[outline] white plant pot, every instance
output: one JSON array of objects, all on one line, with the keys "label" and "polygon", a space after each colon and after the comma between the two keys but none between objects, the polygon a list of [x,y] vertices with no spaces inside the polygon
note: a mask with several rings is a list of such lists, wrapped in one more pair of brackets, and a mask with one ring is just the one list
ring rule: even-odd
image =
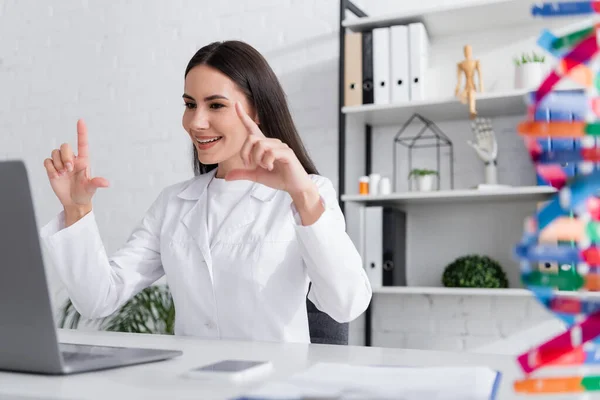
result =
[{"label": "white plant pot", "polygon": [[434,183],[435,175],[422,175],[424,176],[419,176],[415,177],[416,184],[418,192],[419,191],[432,191],[434,187]]},{"label": "white plant pot", "polygon": [[547,72],[547,68],[546,64],[542,63],[534,62],[536,63],[526,63],[515,67],[515,71],[514,80],[515,89],[530,89],[537,88],[542,82]]}]

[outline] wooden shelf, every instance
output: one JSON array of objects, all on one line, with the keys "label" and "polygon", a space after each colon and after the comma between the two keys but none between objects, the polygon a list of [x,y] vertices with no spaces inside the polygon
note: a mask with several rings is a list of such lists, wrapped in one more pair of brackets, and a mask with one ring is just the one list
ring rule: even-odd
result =
[{"label": "wooden shelf", "polygon": [[342,201],[348,202],[359,203],[370,206],[434,204],[472,202],[543,201],[547,200],[554,194],[558,192],[555,188],[548,186],[526,186],[522,187],[510,187],[494,189],[474,189],[452,190],[444,190],[428,192],[419,192],[393,193],[386,195],[341,195]]},{"label": "wooden shelf", "polygon": [[[474,295],[489,296],[534,296],[530,290],[523,288],[500,288],[496,289],[478,288],[457,288],[439,287],[397,286],[385,286],[372,289],[374,294],[420,294],[443,295],[451,295],[470,296]],[[562,296],[570,296],[578,298],[596,298],[600,297],[600,292],[572,291],[557,291],[556,293]]]},{"label": "wooden shelf", "polygon": [[[455,97],[446,97],[446,98],[388,104],[371,104],[343,107],[341,111],[347,115],[363,116],[366,123],[376,126],[393,125],[400,125],[408,120],[414,113],[418,113],[434,121],[460,120],[469,119],[468,105],[460,103]],[[477,94],[477,110],[482,115],[505,116],[526,114],[525,94],[529,91],[523,90],[514,90],[516,91]]]},{"label": "wooden shelf", "polygon": [[[459,5],[432,6],[412,12],[360,18],[350,18],[343,21],[342,26],[355,31],[364,31],[379,27],[385,27],[395,25],[403,25],[415,22],[423,22],[431,38],[474,32],[486,31],[524,25],[541,29],[550,25],[553,19],[534,17],[530,14],[533,2],[521,0],[471,0],[470,2]],[[582,20],[581,16],[572,17],[560,17],[561,23]]]}]

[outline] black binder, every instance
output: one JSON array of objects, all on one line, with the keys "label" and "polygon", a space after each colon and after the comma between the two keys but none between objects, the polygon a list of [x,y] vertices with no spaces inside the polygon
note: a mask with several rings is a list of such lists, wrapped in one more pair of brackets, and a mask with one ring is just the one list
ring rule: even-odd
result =
[{"label": "black binder", "polygon": [[362,34],[362,61],[363,83],[363,104],[369,104],[374,103],[373,69],[373,35],[372,31],[364,31]]},{"label": "black binder", "polygon": [[383,231],[382,242],[382,254],[383,258],[382,263],[382,286],[407,286],[406,271],[406,213],[400,209],[388,207],[383,207],[382,214],[382,227]]}]

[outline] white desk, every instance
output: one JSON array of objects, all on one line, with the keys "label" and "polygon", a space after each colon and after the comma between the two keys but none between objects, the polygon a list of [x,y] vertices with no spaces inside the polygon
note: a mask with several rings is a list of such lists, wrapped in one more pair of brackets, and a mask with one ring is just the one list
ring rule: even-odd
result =
[{"label": "white desk", "polygon": [[149,347],[183,350],[184,355],[171,360],[95,372],[59,377],[12,373],[0,373],[0,399],[102,399],[195,399],[228,399],[245,392],[244,388],[261,383],[255,382],[246,386],[232,386],[182,378],[181,374],[190,368],[225,358],[269,359],[273,361],[275,369],[268,379],[284,377],[300,371],[319,361],[341,362],[359,365],[379,364],[396,365],[485,365],[504,372],[498,399],[504,400],[517,398],[540,399],[547,397],[535,396],[516,396],[512,390],[512,381],[520,375],[515,365],[514,356],[397,349],[370,347],[263,343],[251,342],[208,341],[189,337],[183,337],[63,330],[59,330],[60,341],[85,344]]}]

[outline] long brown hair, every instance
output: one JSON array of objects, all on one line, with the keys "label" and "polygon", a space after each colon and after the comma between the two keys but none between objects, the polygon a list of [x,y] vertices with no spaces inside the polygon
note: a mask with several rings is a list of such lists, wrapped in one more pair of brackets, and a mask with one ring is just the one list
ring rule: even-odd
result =
[{"label": "long brown hair", "polygon": [[[292,119],[283,89],[278,79],[265,59],[258,51],[248,44],[240,41],[224,41],[211,43],[198,50],[189,62],[185,72],[185,78],[193,67],[200,65],[207,65],[218,70],[230,78],[240,88],[256,111],[260,122],[260,129],[266,137],[279,139],[290,147],[308,174],[318,174],[316,167],[310,158],[302,142]],[[199,161],[196,147],[192,145],[193,151],[193,167],[195,175],[203,174],[216,168],[216,164],[205,165]]]}]

